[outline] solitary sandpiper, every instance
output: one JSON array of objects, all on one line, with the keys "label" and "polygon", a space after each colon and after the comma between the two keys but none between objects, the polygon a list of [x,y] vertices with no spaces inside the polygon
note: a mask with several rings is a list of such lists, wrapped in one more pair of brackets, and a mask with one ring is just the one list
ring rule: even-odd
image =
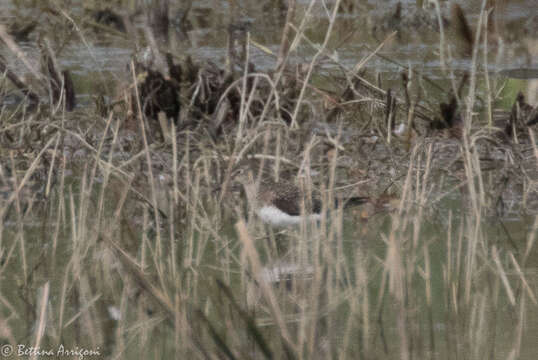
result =
[{"label": "solitary sandpiper", "polygon": [[[307,221],[315,221],[321,219],[322,206],[323,204],[321,200],[314,196],[308,196],[307,192],[290,182],[282,180],[276,181],[267,178],[263,178],[257,183],[250,174],[249,178],[240,180],[243,186],[249,203],[253,208],[255,212],[262,221],[270,225],[279,227],[296,224],[300,223],[303,219]],[[346,207],[366,203],[369,199],[365,197],[350,197],[346,198],[335,198],[335,208],[341,206]],[[330,206],[328,210],[333,209]]]}]

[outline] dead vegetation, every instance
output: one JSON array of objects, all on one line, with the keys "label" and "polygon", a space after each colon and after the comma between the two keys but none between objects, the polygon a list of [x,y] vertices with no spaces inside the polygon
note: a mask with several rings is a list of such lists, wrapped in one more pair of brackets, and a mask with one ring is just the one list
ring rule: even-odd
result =
[{"label": "dead vegetation", "polygon": [[[469,71],[454,76],[451,89],[434,84],[440,94],[432,96],[423,84],[433,82],[415,69],[401,68],[399,87],[383,88],[383,82],[364,70],[364,64],[379,53],[385,42],[350,69],[337,63],[341,71],[331,74],[332,88],[313,79],[324,76],[319,60],[331,59],[327,46],[339,9],[354,9],[348,2],[335,1],[327,13],[328,29],[307,65],[290,62],[294,42],[309,43],[297,19],[297,3],[289,0],[285,27],[273,70],[261,70],[250,58],[254,46],[248,25],[232,19],[226,30],[228,42],[225,62],[203,60],[169,51],[166,38],[170,27],[168,1],[158,0],[151,9],[90,9],[78,17],[58,8],[48,9],[54,29],[69,29],[64,40],[47,36],[40,42],[39,66],[16,44],[40,29],[31,26],[0,27],[0,37],[34,78],[28,79],[12,70],[6,60],[0,57],[0,69],[4,75],[0,96],[17,93],[20,101],[4,105],[0,114],[0,278],[1,297],[0,342],[97,349],[110,358],[184,358],[418,358],[491,357],[519,358],[528,340],[527,315],[536,313],[535,241],[538,228],[536,110],[518,93],[510,110],[495,109],[497,88],[477,94],[477,82],[490,75],[480,70],[472,32],[465,55],[473,57]],[[261,225],[246,202],[232,191],[237,171],[245,167],[276,178],[299,179],[298,186],[321,195],[323,209],[330,209],[338,191],[371,199],[354,212],[328,211],[319,223],[305,223],[282,234]],[[95,96],[95,105],[77,105],[72,76],[57,61],[74,34],[83,38],[90,31],[129,38],[135,53],[113,91]],[[507,219],[517,216],[524,228],[515,230]],[[191,8],[181,9],[184,28]],[[462,10],[454,9],[453,16],[465,22]],[[479,104],[480,96],[492,97],[486,105]]]}]

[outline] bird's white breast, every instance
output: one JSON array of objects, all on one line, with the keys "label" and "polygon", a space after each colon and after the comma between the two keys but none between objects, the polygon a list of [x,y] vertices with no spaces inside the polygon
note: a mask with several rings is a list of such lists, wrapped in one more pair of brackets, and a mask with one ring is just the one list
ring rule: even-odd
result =
[{"label": "bird's white breast", "polygon": [[[271,206],[265,205],[258,210],[257,213],[261,220],[274,226],[285,226],[297,224],[301,222],[302,217],[295,215],[290,215],[282,211],[275,206]],[[319,214],[311,214],[307,216],[307,220],[319,220],[322,216]]]}]

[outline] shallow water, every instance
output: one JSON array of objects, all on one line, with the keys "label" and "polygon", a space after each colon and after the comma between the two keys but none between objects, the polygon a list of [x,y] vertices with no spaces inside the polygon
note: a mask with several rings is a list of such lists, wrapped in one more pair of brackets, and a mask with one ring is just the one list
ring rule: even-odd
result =
[{"label": "shallow water", "polygon": [[[132,44],[120,37],[112,36],[97,37],[90,33],[87,38],[64,49],[59,57],[60,64],[74,74],[80,110],[92,105],[92,96],[100,93],[104,87],[108,96],[113,96],[116,82],[128,77],[128,64],[134,52]],[[437,35],[423,29],[387,43],[380,54],[400,64],[375,56],[364,65],[370,78],[381,77],[384,87],[401,88],[401,73],[408,66],[448,88],[450,74],[441,67]],[[324,58],[320,67],[322,75],[339,74],[339,66],[351,68],[376,48],[387,32],[377,34],[378,39],[371,33],[371,25],[386,15],[387,8],[393,9],[396,2],[369,1],[360,3],[362,7],[353,14],[340,14],[329,47],[332,60]],[[190,18],[193,28],[182,34],[177,25],[171,28],[169,45],[173,52],[180,57],[188,54],[195,58],[222,64],[226,53],[226,31],[232,11],[225,1],[195,1]],[[446,256],[445,239],[440,232],[447,228],[447,218],[449,211],[455,215],[455,222],[463,221],[459,193],[447,197],[436,213],[428,214],[429,228],[423,233],[426,238],[439,239],[430,246],[432,250],[433,296],[439,306],[434,308],[434,322],[437,338],[445,338],[447,326],[443,317],[443,299],[447,296],[443,292],[442,265]],[[523,88],[532,99],[532,81],[516,70],[523,68],[531,69],[531,78],[538,67],[537,56],[529,56],[521,43],[506,43],[503,52],[490,51],[488,70],[500,81],[507,81],[505,109],[511,107],[514,93]],[[522,214],[520,206],[522,195],[515,192],[499,218],[484,219],[490,242],[507,244],[507,234],[519,249],[524,249],[534,220],[533,216]],[[380,236],[389,232],[390,215],[378,215],[364,223],[347,216],[344,225],[344,247],[350,252],[355,252],[358,245],[379,258],[384,258],[386,247]],[[264,13],[258,2],[247,1],[235,16],[241,21],[249,22],[251,38],[276,53],[279,46],[283,15],[274,9]],[[43,233],[53,232],[54,228],[44,224],[46,219],[24,219],[24,226],[28,231],[29,264],[38,261],[42,247],[46,249],[52,245],[39,243]],[[528,318],[520,359],[533,359],[538,350],[538,344],[534,341],[538,332],[538,309],[530,303],[526,309]],[[305,34],[315,44],[321,44],[328,23],[325,9],[317,2]],[[509,2],[504,21],[524,24],[529,15],[536,11],[534,0]],[[251,45],[250,59],[260,71],[274,68],[276,58]],[[309,63],[317,50],[304,43],[292,53],[291,63]],[[533,272],[538,266],[538,254],[533,248],[526,269],[531,288],[538,289],[538,272]],[[512,330],[509,319],[511,314],[506,304],[499,304],[497,327],[500,335],[506,329]],[[455,54],[448,68],[461,72],[470,68],[470,59]],[[512,345],[511,339],[500,336],[497,346],[496,358],[504,358]],[[19,223],[17,218],[4,222],[4,238],[14,238]],[[9,21],[15,8],[10,1],[0,3],[1,21]],[[11,288],[10,293],[3,289],[1,293],[20,309],[26,305]],[[24,66],[2,47],[2,54],[10,59],[10,64],[17,73],[25,73]],[[476,3],[464,6],[472,24],[476,24],[479,7]],[[32,42],[20,45],[32,61],[37,61],[37,52]],[[338,133],[337,127],[321,124],[313,130],[323,135],[327,130],[334,136]],[[297,18],[307,9],[309,1],[301,0]],[[314,80],[330,88],[335,84],[321,77]],[[69,254],[71,244],[65,244],[57,253]],[[61,286],[60,279],[55,279],[54,293],[59,293]],[[21,263],[11,262],[11,266],[14,272],[21,268]],[[350,127],[343,138],[354,134],[356,128]],[[507,78],[506,74],[525,79],[516,81]],[[22,335],[28,329],[22,324],[19,330]],[[61,268],[66,265],[60,260],[55,266]],[[414,2],[409,0],[403,2],[404,7]],[[78,182],[73,180],[76,195]],[[393,331],[395,324],[387,324]],[[513,72],[501,71],[515,68]],[[385,155],[379,150],[379,158]]]},{"label": "shallow water", "polygon": [[[232,12],[225,2],[218,2],[217,7],[209,1],[195,1],[189,19],[192,26],[185,33],[177,26],[171,26],[169,45],[175,54],[182,56],[188,54],[195,58],[221,62],[226,54],[226,29]],[[377,34],[371,29],[374,24],[383,22],[385,17],[393,11],[396,1],[384,2],[371,1],[361,5],[355,13],[349,14],[343,13],[338,16],[328,53],[336,56],[340,64],[349,67],[371,52],[392,29]],[[59,59],[62,65],[80,75],[98,72],[124,73],[133,53],[132,44],[117,36],[109,36],[99,41],[91,40],[64,49]],[[380,54],[397,61],[404,67],[410,66],[426,75],[437,79],[446,77],[440,70],[437,33],[426,28],[419,28],[415,31],[402,32],[402,37],[388,44],[381,50]],[[276,53],[280,43],[280,31],[283,20],[279,11],[269,7],[268,13],[260,12],[264,8],[245,0],[244,7],[234,16],[239,22],[248,24],[252,39]],[[527,57],[522,50],[518,53],[520,45],[511,40],[505,42],[505,50],[498,54],[495,48],[489,49],[492,59],[489,63],[491,72],[499,71],[507,67],[511,68],[524,67],[537,69],[536,56]],[[503,22],[517,28],[514,32],[523,31],[536,7],[532,0],[510,1],[503,13]],[[327,23],[327,11],[316,2],[310,17],[310,25],[306,30],[306,36],[315,44],[321,44]],[[374,56],[366,65],[367,69],[390,77],[399,78],[398,72],[402,70],[398,65]],[[267,70],[274,66],[274,58],[251,46],[250,60],[261,70]],[[308,62],[316,50],[303,44],[292,56],[292,62]],[[479,10],[478,1],[462,4],[472,28],[476,24]],[[11,2],[7,1],[0,5],[4,14],[3,21],[9,22],[15,9]],[[455,58],[451,65],[454,69],[465,70],[470,66],[469,60]],[[414,0],[402,1],[404,15],[412,12]],[[310,1],[299,1],[298,20],[304,13]],[[450,17],[447,3],[442,3],[442,16]],[[338,65],[324,60],[326,69],[335,69]],[[32,57],[32,46],[23,44],[22,48]],[[180,10],[172,4],[171,14]],[[143,21],[139,16],[136,21]]]}]

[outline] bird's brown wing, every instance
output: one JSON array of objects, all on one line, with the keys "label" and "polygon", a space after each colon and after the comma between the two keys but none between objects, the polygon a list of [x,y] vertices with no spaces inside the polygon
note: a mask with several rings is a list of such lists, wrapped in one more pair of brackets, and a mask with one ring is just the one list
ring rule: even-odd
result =
[{"label": "bird's brown wing", "polygon": [[298,187],[292,184],[283,182],[281,183],[274,183],[274,186],[279,190],[275,192],[275,197],[273,201],[275,206],[279,209],[288,214],[292,216],[297,216],[301,214],[301,192]]},{"label": "bird's brown wing", "polygon": [[303,192],[296,186],[290,183],[274,183],[279,188],[278,195],[275,193],[274,203],[276,207],[292,216],[297,216],[301,215],[301,206],[304,199],[306,208],[305,211],[306,214],[315,213],[321,213],[322,204],[320,200],[314,197],[309,201],[307,198],[303,199]]}]

